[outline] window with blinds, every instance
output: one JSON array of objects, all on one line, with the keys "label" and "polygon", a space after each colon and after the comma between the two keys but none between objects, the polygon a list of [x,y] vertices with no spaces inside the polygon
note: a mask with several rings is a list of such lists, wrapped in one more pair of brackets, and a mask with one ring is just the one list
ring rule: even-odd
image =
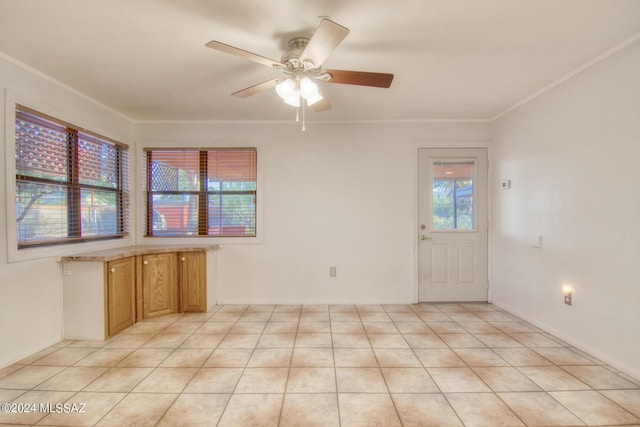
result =
[{"label": "window with blinds", "polygon": [[257,152],[255,148],[177,149],[162,149],[150,148],[146,150],[147,225],[147,236],[177,237],[192,236],[247,237],[256,236]]},{"label": "window with blinds", "polygon": [[17,240],[19,249],[31,247],[102,239],[119,238],[126,235],[128,231],[128,146],[119,143],[48,116],[18,105],[16,109],[15,134]]}]

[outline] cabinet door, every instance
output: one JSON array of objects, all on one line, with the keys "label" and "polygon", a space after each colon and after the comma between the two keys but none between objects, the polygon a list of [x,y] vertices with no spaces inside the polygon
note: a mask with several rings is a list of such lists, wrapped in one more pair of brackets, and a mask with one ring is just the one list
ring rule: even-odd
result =
[{"label": "cabinet door", "polygon": [[182,312],[206,312],[207,303],[206,302],[206,252],[185,252],[179,254],[179,271],[182,295],[181,293]]},{"label": "cabinet door", "polygon": [[105,308],[106,318],[105,324],[107,337],[112,336],[131,325],[135,322],[135,257],[130,257],[107,263],[106,280],[106,291]]},{"label": "cabinet door", "polygon": [[178,285],[176,267],[177,262],[175,253],[163,253],[161,254],[151,254],[142,256],[142,287],[143,309],[143,318],[147,318],[177,312],[178,310]]}]

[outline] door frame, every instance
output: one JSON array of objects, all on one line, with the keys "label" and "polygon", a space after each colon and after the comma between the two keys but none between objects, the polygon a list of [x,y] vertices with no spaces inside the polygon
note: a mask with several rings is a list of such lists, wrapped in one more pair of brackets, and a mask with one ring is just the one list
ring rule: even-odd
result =
[{"label": "door frame", "polygon": [[487,150],[487,187],[486,191],[487,201],[487,303],[492,302],[492,216],[492,184],[493,180],[491,164],[491,152],[488,145],[488,141],[479,140],[475,141],[444,142],[419,142],[414,146],[412,166],[413,170],[412,176],[413,184],[413,212],[411,224],[412,246],[412,273],[413,277],[412,296],[412,304],[419,304],[419,243],[420,243],[418,230],[420,221],[419,214],[419,149],[483,149]]}]

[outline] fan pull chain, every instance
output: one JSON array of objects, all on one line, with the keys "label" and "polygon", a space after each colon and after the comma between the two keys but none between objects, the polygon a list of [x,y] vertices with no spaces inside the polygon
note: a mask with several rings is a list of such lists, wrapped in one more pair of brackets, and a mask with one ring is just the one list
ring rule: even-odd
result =
[{"label": "fan pull chain", "polygon": [[305,120],[305,104],[306,100],[303,98],[301,99],[302,111],[302,131],[306,131]]}]

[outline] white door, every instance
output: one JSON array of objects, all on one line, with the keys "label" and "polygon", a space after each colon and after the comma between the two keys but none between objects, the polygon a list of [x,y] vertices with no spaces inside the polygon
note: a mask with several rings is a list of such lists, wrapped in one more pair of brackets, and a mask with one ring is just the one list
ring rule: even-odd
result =
[{"label": "white door", "polygon": [[417,234],[419,243],[419,301],[487,301],[488,292],[487,193],[487,172],[488,166],[486,149],[419,149],[419,217]]}]

